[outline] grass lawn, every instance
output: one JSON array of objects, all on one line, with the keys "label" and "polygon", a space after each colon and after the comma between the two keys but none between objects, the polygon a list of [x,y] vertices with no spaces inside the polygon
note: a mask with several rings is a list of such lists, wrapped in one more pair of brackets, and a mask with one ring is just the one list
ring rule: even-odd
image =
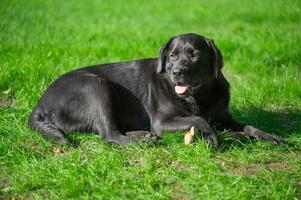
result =
[{"label": "grass lawn", "polygon": [[[21,0],[1,0],[0,5],[0,199],[16,197],[30,199],[232,199],[301,199],[301,0],[236,0],[184,1],[180,0],[164,1],[150,0],[146,1],[130,0],[99,1]],[[82,66],[157,56],[161,45],[171,36],[188,32],[195,32],[214,39],[224,56],[225,64],[223,71],[231,84],[231,110],[236,119],[285,138],[290,144],[283,146],[275,146],[269,143],[250,141],[242,143],[220,136],[221,146],[218,150],[209,149],[202,140],[193,145],[184,146],[182,133],[171,134],[167,133],[161,142],[155,145],[139,144],[127,146],[110,146],[96,135],[90,134],[68,134],[69,138],[80,141],[80,147],[59,146],[45,139],[27,127],[27,118],[33,107],[47,86],[57,77],[65,72]]]}]

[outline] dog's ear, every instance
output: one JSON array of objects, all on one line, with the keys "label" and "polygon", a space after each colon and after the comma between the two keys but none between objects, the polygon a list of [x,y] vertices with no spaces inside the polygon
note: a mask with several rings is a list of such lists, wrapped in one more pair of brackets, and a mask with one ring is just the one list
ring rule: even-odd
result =
[{"label": "dog's ear", "polygon": [[164,43],[160,49],[158,63],[157,69],[157,73],[161,73],[165,72],[165,69],[166,59],[168,55],[168,47],[170,43],[170,41],[168,42],[165,44]]},{"label": "dog's ear", "polygon": [[208,45],[212,51],[213,55],[213,62],[214,74],[215,78],[219,78],[218,77],[220,73],[224,63],[223,62],[223,57],[220,51],[216,46],[213,40],[209,39],[206,39],[206,41]]}]

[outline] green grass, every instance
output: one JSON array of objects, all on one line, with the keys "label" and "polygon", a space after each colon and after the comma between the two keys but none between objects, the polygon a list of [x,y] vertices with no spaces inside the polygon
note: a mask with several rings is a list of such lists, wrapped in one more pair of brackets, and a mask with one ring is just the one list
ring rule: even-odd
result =
[{"label": "green grass", "polygon": [[[301,25],[301,4],[299,0],[271,0],[183,1],[179,0],[167,1],[148,0],[144,2],[136,0],[97,1],[21,0],[1,0],[0,5],[0,198],[22,197],[28,199],[296,199],[301,198]],[[221,147],[216,151],[209,148],[201,141],[194,145],[184,146],[182,134],[167,134],[159,144],[155,145],[140,144],[128,146],[111,146],[99,139],[98,135],[78,135],[72,134],[68,136],[82,142],[78,149],[67,146],[57,146],[27,128],[27,117],[43,92],[56,77],[72,69],[82,66],[157,56],[161,45],[171,36],[187,32],[195,32],[214,39],[224,56],[225,60],[224,72],[231,83],[231,110],[236,119],[256,126],[264,130],[284,137],[291,144],[284,146],[275,146],[267,143],[251,141],[243,144],[229,141],[221,136]]]}]

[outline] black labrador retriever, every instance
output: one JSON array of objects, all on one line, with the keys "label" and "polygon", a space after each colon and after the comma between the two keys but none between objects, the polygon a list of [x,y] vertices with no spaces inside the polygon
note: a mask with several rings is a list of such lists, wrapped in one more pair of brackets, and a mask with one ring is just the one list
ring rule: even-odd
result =
[{"label": "black labrador retriever", "polygon": [[[156,140],[161,136],[164,130],[173,131],[186,131],[193,125],[200,130],[204,139],[214,147],[219,146],[215,130],[221,131],[225,129],[232,131],[236,135],[270,141],[279,144],[283,144],[285,140],[262,131],[252,126],[239,123],[231,118],[228,107],[230,97],[229,84],[221,72],[223,64],[223,57],[213,41],[202,36],[193,33],[189,33],[173,37],[161,47],[159,58],[147,59],[118,63],[97,65],[78,69],[65,74],[52,83],[46,91],[29,117],[29,126],[33,129],[42,133],[45,137],[50,138],[60,143],[67,143],[68,141],[64,136],[64,132],[75,131],[96,132],[104,139],[112,143],[123,144],[143,139]],[[134,134],[126,134],[135,130]],[[151,134],[146,134],[147,130]]]}]

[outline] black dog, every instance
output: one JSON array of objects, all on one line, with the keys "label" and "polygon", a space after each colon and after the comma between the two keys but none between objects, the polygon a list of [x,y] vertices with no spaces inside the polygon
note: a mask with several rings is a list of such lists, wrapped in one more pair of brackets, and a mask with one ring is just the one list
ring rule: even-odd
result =
[{"label": "black dog", "polygon": [[105,64],[78,69],[63,75],[54,82],[46,91],[29,117],[29,126],[33,129],[39,131],[46,137],[51,138],[60,143],[68,142],[62,133],[66,131],[80,131],[97,132],[103,138],[110,142],[121,144],[125,144],[144,137],[132,137],[136,134],[126,134],[130,131],[135,131],[144,136],[146,131],[153,133],[146,138],[156,140],[165,130],[174,131],[181,131],[188,130],[191,126],[195,126],[202,132],[203,138],[213,146],[217,148],[218,144],[216,133],[212,127],[214,126],[217,131],[226,129],[245,137],[271,141],[277,144],[284,144],[283,139],[261,131],[256,128],[235,122],[231,117],[228,110],[229,98],[229,84],[222,74],[223,58],[219,50],[211,40],[196,34],[190,33],[173,37],[161,48],[159,58],[141,60],[110,64]]}]

